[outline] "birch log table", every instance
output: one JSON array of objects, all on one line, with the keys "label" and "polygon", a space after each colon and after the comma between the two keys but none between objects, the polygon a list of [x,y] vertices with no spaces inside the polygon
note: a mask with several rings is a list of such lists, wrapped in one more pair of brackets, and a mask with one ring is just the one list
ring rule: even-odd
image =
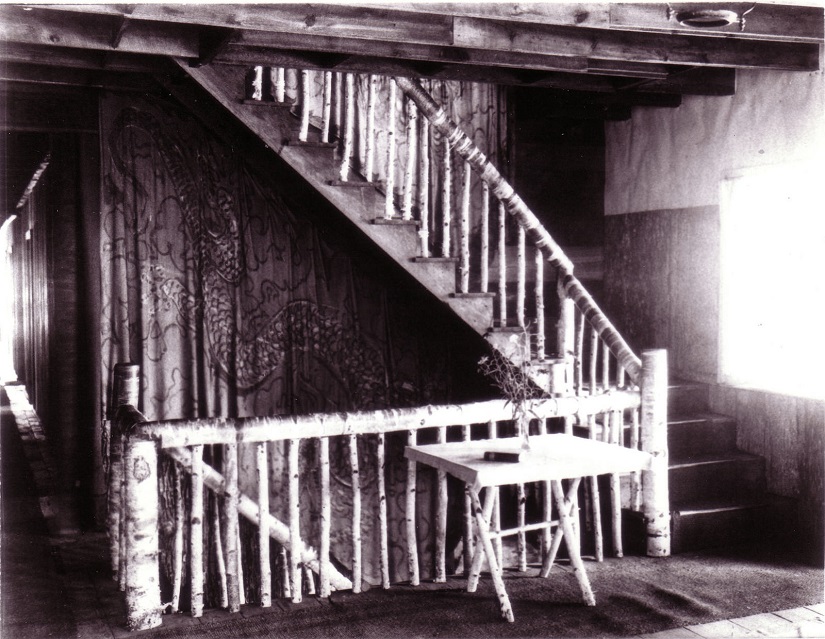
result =
[{"label": "birch log table", "polygon": [[[582,477],[647,470],[652,456],[645,452],[565,434],[530,436],[530,451],[521,454],[517,462],[484,460],[486,451],[517,453],[521,450],[521,438],[467,441],[406,447],[405,454],[408,459],[448,473],[465,483],[470,492],[478,535],[482,543],[477,547],[468,581],[468,591],[474,591],[484,556],[486,556],[503,617],[513,623],[513,613],[493,547],[490,524],[495,492],[499,486],[544,481],[549,482],[559,517],[558,525],[551,548],[557,548],[563,538],[567,547],[570,560],[586,605],[595,605],[595,600],[580,554],[571,506]],[[562,480],[570,480],[566,495],[562,487]],[[481,499],[481,490],[486,488],[483,506]],[[555,522],[547,521],[544,525],[550,527]]]}]

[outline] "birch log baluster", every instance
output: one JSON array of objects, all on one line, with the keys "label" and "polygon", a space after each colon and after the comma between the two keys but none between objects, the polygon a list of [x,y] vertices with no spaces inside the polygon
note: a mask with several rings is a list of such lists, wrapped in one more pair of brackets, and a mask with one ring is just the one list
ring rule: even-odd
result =
[{"label": "birch log baluster", "polygon": [[257,493],[260,512],[258,520],[258,541],[259,553],[258,557],[260,580],[260,607],[271,607],[271,576],[270,553],[270,541],[266,516],[269,512],[268,455],[268,447],[266,442],[261,442],[256,445],[257,473]]},{"label": "birch log baluster", "polygon": [[371,74],[368,77],[367,125],[365,144],[365,178],[368,182],[372,182],[374,178],[374,162],[376,137],[375,126],[376,90],[377,77]]},{"label": "birch log baluster", "polygon": [[226,522],[225,535],[226,575],[228,603],[229,612],[238,612],[240,608],[239,562],[237,542],[238,536],[238,473],[237,444],[226,444],[224,450],[224,476],[226,483],[226,488],[224,496],[224,517]]},{"label": "birch log baluster", "polygon": [[[446,544],[448,499],[447,486],[447,475],[446,471],[438,469],[437,475],[436,515],[435,530],[435,583],[446,583]],[[446,427],[439,427],[438,432],[438,443],[446,443]]]},{"label": "birch log baluster", "polygon": [[182,484],[181,471],[177,464],[172,464],[174,487],[175,511],[175,530],[173,554],[173,576],[171,610],[172,614],[178,612],[180,608],[180,598],[183,576],[183,558],[185,510],[182,489]]},{"label": "birch log baluster", "polygon": [[519,225],[517,235],[517,287],[516,314],[518,326],[522,328],[526,327],[525,318],[526,277],[526,235],[523,227]]},{"label": "birch log baluster", "polygon": [[323,92],[322,97],[323,103],[321,137],[321,142],[325,144],[330,142],[331,114],[332,92],[332,73],[326,70],[323,74]]},{"label": "birch log baluster", "polygon": [[498,287],[499,309],[499,322],[501,327],[507,326],[507,281],[506,272],[507,268],[506,253],[506,210],[504,204],[499,201],[498,206],[498,244],[499,262]]},{"label": "birch log baluster", "polygon": [[402,218],[405,220],[413,220],[412,210],[414,187],[414,181],[416,165],[417,145],[418,130],[417,126],[418,118],[418,111],[414,103],[410,99],[407,102],[407,127],[406,131],[407,151],[404,183],[403,188],[402,211]]},{"label": "birch log baluster", "polygon": [[263,98],[263,66],[253,66],[253,72],[251,84],[251,100],[261,101]]},{"label": "birch log baluster", "polygon": [[191,615],[196,618],[203,615],[204,595],[203,547],[203,538],[204,500],[202,467],[203,445],[192,446],[191,487],[190,532],[189,545],[190,567],[190,601]]},{"label": "birch log baluster", "polygon": [[300,126],[298,139],[302,142],[306,142],[308,138],[309,123],[310,117],[310,72],[307,70],[301,70],[300,75]]},{"label": "birch log baluster", "polygon": [[334,77],[334,113],[335,133],[337,138],[341,139],[341,135],[343,120],[343,101],[342,97],[343,91],[343,74],[340,72],[335,72]]},{"label": "birch log baluster", "polygon": [[[522,482],[516,485],[517,491],[517,526],[522,529],[526,524],[526,497],[525,486]],[[517,536],[518,572],[524,572],[527,570],[526,536],[524,530],[518,530]]]},{"label": "birch log baluster", "polygon": [[133,436],[128,439],[124,461],[126,480],[125,500],[127,548],[125,571],[127,615],[127,625],[130,630],[142,630],[159,626],[161,622],[161,603],[159,577],[159,547],[158,524],[159,501],[158,494],[158,459],[156,443],[152,439],[146,440]]},{"label": "birch log baluster", "polygon": [[449,142],[446,137],[442,137],[443,151],[443,159],[442,210],[442,257],[451,257],[452,203],[452,165],[451,150]]},{"label": "birch log baluster", "polygon": [[244,564],[243,559],[242,545],[240,531],[240,526],[238,526],[237,531],[236,546],[237,550],[239,595],[239,604],[243,606],[246,602],[246,597],[244,576],[244,572],[243,568]]},{"label": "birch log baluster", "polygon": [[[480,225],[481,229],[480,233],[481,237],[480,256],[480,292],[487,293],[489,289],[489,191],[489,187],[486,182],[482,182],[482,194],[480,219]],[[424,122],[429,122],[425,118]]]},{"label": "birch log baluster", "polygon": [[619,363],[617,363],[617,380],[616,384],[618,389],[624,389],[625,385],[625,376],[626,372],[623,366]]},{"label": "birch log baluster", "polygon": [[290,584],[290,566],[289,553],[286,548],[287,547],[282,546],[279,553],[281,573],[281,581],[282,585],[281,594],[283,598],[291,599],[292,593],[291,595],[292,590]]},{"label": "birch log baluster", "polygon": [[[541,545],[541,555],[542,559],[546,556],[549,551],[552,535],[550,524],[552,521],[552,493],[550,483],[547,481],[542,482],[543,512],[544,522],[548,525],[542,530]],[[547,434],[547,426],[546,419],[539,419],[539,435],[543,435]]]},{"label": "birch log baluster", "polygon": [[291,592],[293,603],[300,603],[302,599],[302,582],[301,559],[299,550],[302,544],[300,533],[300,499],[299,476],[300,471],[299,462],[300,440],[296,439],[289,440],[288,462],[289,508],[290,552],[289,551]]},{"label": "birch log baluster", "polygon": [[283,67],[277,67],[270,70],[271,83],[274,88],[274,100],[279,103],[283,103],[285,100],[285,71]]},{"label": "birch log baluster", "polygon": [[[614,555],[619,558],[623,557],[621,506],[621,496],[620,477],[617,473],[610,474],[610,486],[611,506],[613,522],[612,536],[613,542]],[[621,445],[623,418],[621,412],[617,411],[613,411],[609,414],[610,422],[610,442],[616,445]]]},{"label": "birch log baluster", "polygon": [[540,361],[544,360],[546,348],[545,326],[544,275],[544,259],[540,250],[535,249],[535,295],[536,317],[536,359]]},{"label": "birch log baluster", "polygon": [[219,605],[222,609],[228,607],[228,590],[226,568],[226,563],[223,549],[222,536],[222,531],[220,523],[220,518],[219,501],[217,495],[214,495],[213,522],[213,534],[217,568],[219,581]]},{"label": "birch log baluster", "polygon": [[465,294],[469,292],[470,267],[470,212],[471,168],[469,164],[465,162],[464,165],[461,206],[460,215],[460,263],[459,267],[460,285],[459,291]]},{"label": "birch log baluster", "polygon": [[339,180],[343,182],[348,182],[351,165],[351,157],[353,152],[355,112],[354,77],[351,73],[346,73],[345,96],[345,105],[344,109],[345,113],[344,136],[341,163],[339,174]]},{"label": "birch log baluster", "polygon": [[[588,478],[590,485],[590,491],[594,533],[595,557],[598,562],[602,562],[604,558],[604,553],[603,530],[601,516],[601,504],[598,480],[598,476],[592,476]],[[589,438],[595,440],[596,438],[596,423],[595,416],[590,415],[586,418],[588,424]]]},{"label": "birch log baluster", "polygon": [[570,393],[573,387],[576,332],[575,321],[576,310],[574,301],[569,297],[559,277],[557,281],[557,292],[560,303],[560,309],[557,336],[558,352],[564,361],[564,377],[561,392],[566,395]]},{"label": "birch log baluster", "polygon": [[[473,559],[474,549],[473,525],[474,517],[472,509],[472,500],[469,487],[464,485],[464,520],[463,543],[463,564],[465,577],[470,574],[470,567]],[[462,430],[462,440],[468,442],[471,440],[471,430],[470,425],[463,425]]]},{"label": "birch log baluster", "polygon": [[[417,467],[415,461],[408,460],[407,467],[406,506],[405,512],[408,555],[408,569],[410,577],[410,585],[417,586],[420,582],[418,560],[416,525]],[[407,434],[407,446],[415,446],[417,438],[415,430],[409,430]]]},{"label": "birch log baluster", "polygon": [[669,556],[671,551],[668,485],[667,410],[668,391],[667,370],[667,350],[652,350],[642,352],[641,398],[641,449],[653,455],[649,470],[642,471],[643,499],[647,538],[647,556]]},{"label": "birch log baluster", "polygon": [[314,575],[312,571],[309,566],[303,564],[302,569],[304,577],[303,581],[308,595],[314,596],[316,593],[315,586]]},{"label": "birch log baluster", "polygon": [[352,497],[352,530],[352,591],[357,594],[361,592],[362,573],[361,556],[362,552],[361,537],[361,496],[357,442],[357,435],[349,435],[349,448],[351,475]]},{"label": "birch log baluster", "polygon": [[596,394],[597,390],[597,368],[599,348],[599,338],[598,333],[595,328],[591,326],[590,354],[589,371],[590,393],[592,395]]},{"label": "birch log baluster", "polygon": [[394,192],[395,188],[396,160],[396,142],[395,138],[396,122],[397,92],[397,86],[394,79],[389,79],[389,97],[387,131],[387,155],[385,205],[384,212],[384,218],[389,220],[393,218],[395,214]]},{"label": "birch log baluster", "polygon": [[389,561],[388,531],[387,508],[387,499],[385,481],[385,434],[379,433],[377,437],[376,459],[377,471],[377,482],[379,506],[379,533],[380,567],[382,586],[385,590],[390,588]]},{"label": "birch log baluster", "polygon": [[[641,512],[642,502],[642,490],[640,473],[636,471],[631,474],[631,502],[633,510],[637,512]],[[640,444],[639,431],[639,412],[635,408],[631,410],[631,421],[630,442],[631,448],[635,450],[639,449]]]},{"label": "birch log baluster", "polygon": [[426,258],[430,256],[429,236],[431,223],[430,216],[430,131],[429,120],[421,118],[419,122],[420,136],[420,151],[419,198],[419,231],[421,251],[421,256]]},{"label": "birch log baluster", "polygon": [[408,96],[415,101],[421,111],[462,158],[469,162],[479,174],[481,180],[489,184],[495,195],[530,235],[536,245],[544,252],[551,264],[563,272],[563,284],[568,293],[627,370],[632,379],[639,379],[642,363],[629,347],[626,342],[573,273],[573,264],[512,187],[474,142],[448,117],[444,110],[423,89],[420,84],[411,78],[397,77],[396,82]]},{"label": "birch log baluster", "polygon": [[585,318],[583,313],[578,313],[576,325],[575,366],[574,371],[576,391],[576,395],[580,396],[584,394],[583,377],[584,340],[585,326]]},{"label": "birch log baluster", "polygon": [[[476,592],[485,555],[483,545],[479,539],[480,543],[477,545],[473,554],[468,577],[467,592]],[[493,511],[498,495],[498,487],[487,487],[485,490],[485,497],[482,515],[489,529]],[[501,538],[494,532],[491,536],[493,541]],[[475,519],[471,492],[471,510]],[[502,563],[497,563],[499,570],[503,570]],[[494,550],[494,555],[498,555]]]},{"label": "birch log baluster", "polygon": [[610,386],[609,380],[610,360],[610,353],[609,349],[606,344],[602,343],[602,350],[603,354],[602,361],[602,386],[604,391],[608,390]]},{"label": "birch log baluster", "polygon": [[330,469],[329,446],[329,437],[323,437],[319,439],[320,454],[319,452],[320,462],[321,516],[321,536],[319,552],[319,582],[320,596],[326,598],[330,596],[330,567],[329,556],[330,550],[331,516]]}]

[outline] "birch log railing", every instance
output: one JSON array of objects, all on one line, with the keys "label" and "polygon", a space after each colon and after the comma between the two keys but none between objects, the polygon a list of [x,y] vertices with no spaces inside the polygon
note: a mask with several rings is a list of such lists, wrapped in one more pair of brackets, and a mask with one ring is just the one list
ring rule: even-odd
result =
[{"label": "birch log railing", "polygon": [[[354,477],[367,461],[358,455],[358,441],[364,438],[381,450],[375,457],[380,468],[384,465],[385,435],[402,432],[411,446],[417,443],[419,432],[432,431],[441,440],[468,439],[472,425],[488,426],[482,439],[494,438],[513,417],[513,407],[503,399],[470,404],[294,416],[147,422],[134,406],[137,402],[136,365],[119,365],[115,374],[118,408],[112,425],[108,525],[114,574],[126,596],[128,628],[135,630],[159,626],[164,610],[179,610],[185,537],[188,541],[189,589],[189,611],[194,617],[203,614],[206,576],[203,572],[205,527],[213,526],[212,536],[223,545],[217,558],[221,568],[219,578],[227,593],[221,605],[234,613],[240,609],[244,588],[244,563],[251,566],[253,559],[240,557],[238,521],[240,515],[258,529],[258,581],[254,603],[264,607],[272,605],[272,562],[267,541],[271,538],[286,552],[289,594],[293,602],[300,602],[304,592],[313,593],[317,574],[319,596],[327,598],[332,590],[351,589],[358,593],[362,580],[360,564],[362,514],[353,508],[351,580],[338,573],[330,560],[330,478],[329,441],[335,437],[349,442],[349,460]],[[642,390],[615,390],[531,401],[528,409],[534,432],[544,433],[555,424],[570,422],[612,424],[614,432],[635,427],[633,438],[613,437],[615,445],[634,445],[652,453],[654,462],[642,478],[643,489],[629,501],[643,511],[647,523],[648,554],[667,554],[668,503],[667,499],[666,382],[662,352],[650,352],[643,359]],[[175,469],[189,486],[189,500],[176,500],[175,526],[187,528],[175,533],[171,603],[161,603],[160,564],[168,565],[159,544],[159,462],[164,456],[174,461]],[[288,521],[282,522],[269,512],[266,445],[271,442],[288,442],[288,487]],[[420,583],[415,520],[417,478],[415,464],[409,464],[406,487],[406,539],[411,585]],[[299,495],[303,488],[321,491],[321,539],[311,540],[320,552],[306,542],[301,528]],[[256,496],[239,491],[237,453],[244,445],[256,450]],[[318,486],[302,486],[298,470],[300,442],[309,442],[318,449]],[[379,509],[381,586],[388,588],[391,584],[386,548],[388,535],[392,534],[384,509]],[[435,541],[436,581],[444,576],[446,529],[439,526]],[[222,502],[222,522],[208,520],[203,510],[209,494]],[[543,544],[543,576],[548,573],[560,536]],[[220,471],[204,459],[204,448],[219,449],[223,461]],[[446,514],[448,508],[446,491],[435,490],[437,512]],[[534,528],[547,528],[546,522],[554,522],[548,501]],[[379,503],[386,501],[386,485],[379,481]],[[463,501],[465,524],[474,516]],[[513,531],[504,530],[495,535],[498,542]],[[464,548],[472,548],[474,540],[465,537]],[[360,497],[358,482],[353,482],[354,497]],[[501,519],[492,514],[493,527]]]}]

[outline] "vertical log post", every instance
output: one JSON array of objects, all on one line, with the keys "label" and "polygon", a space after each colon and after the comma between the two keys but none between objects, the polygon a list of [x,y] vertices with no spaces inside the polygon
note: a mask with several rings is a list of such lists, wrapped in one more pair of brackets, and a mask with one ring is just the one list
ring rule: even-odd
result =
[{"label": "vertical log post", "polygon": [[177,464],[173,464],[175,511],[175,528],[174,545],[173,568],[173,578],[171,612],[175,613],[179,611],[180,607],[180,596],[183,578],[183,558],[185,509],[182,491],[182,483],[181,470]]},{"label": "vertical log post", "polygon": [[[610,475],[610,486],[611,508],[613,520],[612,535],[614,555],[619,558],[623,557],[622,527],[621,496],[620,476],[614,473]],[[621,447],[621,442],[623,426],[623,415],[621,411],[614,411],[605,416],[610,426],[610,443]],[[606,346],[605,354],[609,353]]]},{"label": "vertical log post", "polygon": [[406,131],[407,149],[406,163],[404,179],[402,205],[402,218],[405,220],[413,220],[412,209],[413,201],[414,181],[416,170],[417,141],[418,135],[418,111],[413,101],[409,100],[407,103],[407,127]]},{"label": "vertical log post", "polygon": [[540,250],[536,249],[534,254],[535,266],[535,298],[536,320],[536,359],[540,361],[544,360],[546,352],[545,321],[544,276],[544,257]]},{"label": "vertical log post", "polygon": [[228,607],[228,597],[226,567],[226,563],[223,549],[222,536],[222,531],[220,519],[219,499],[216,493],[212,493],[214,499],[213,503],[212,520],[214,545],[215,547],[216,565],[219,581],[219,606],[223,608]]},{"label": "vertical log post", "polygon": [[329,446],[329,437],[322,437],[319,441],[320,451],[319,456],[320,460],[321,519],[321,537],[319,551],[319,588],[321,597],[326,598],[330,596],[330,564],[329,555],[330,551],[331,517],[330,467]]},{"label": "vertical log post", "polygon": [[274,88],[274,100],[279,103],[283,103],[285,100],[285,69],[282,67],[277,67],[270,70],[271,83]]},{"label": "vertical log post", "polygon": [[355,105],[354,75],[348,72],[346,75],[344,118],[345,118],[342,155],[339,173],[339,180],[345,182],[349,179],[349,175],[351,166],[351,158],[353,151],[354,139]]},{"label": "vertical log post", "polygon": [[396,163],[396,145],[395,134],[396,126],[397,86],[394,79],[389,79],[389,97],[387,131],[387,159],[386,174],[384,219],[392,219],[395,213],[394,194],[395,187]]},{"label": "vertical log post", "polygon": [[190,572],[190,598],[191,616],[198,617],[203,615],[204,597],[203,542],[203,527],[204,507],[203,476],[202,471],[203,445],[192,446],[191,483],[190,536],[189,540]]},{"label": "vertical log post", "polygon": [[430,132],[429,119],[420,118],[420,145],[419,204],[419,232],[422,257],[429,257],[430,253],[429,239],[431,222],[430,217],[430,205],[429,201],[430,191]]},{"label": "vertical log post", "polygon": [[365,178],[368,182],[372,182],[374,178],[374,165],[376,140],[375,129],[376,88],[377,79],[375,75],[370,74],[368,77],[368,93],[367,116],[367,130],[365,138],[366,149],[365,150]]},{"label": "vertical log post", "polygon": [[225,444],[223,461],[224,467],[225,489],[223,501],[223,512],[225,523],[225,534],[224,545],[226,572],[227,594],[227,607],[230,612],[238,612],[240,608],[239,562],[237,541],[238,537],[238,502],[239,498],[237,444]]},{"label": "vertical log post", "polygon": [[255,66],[253,69],[253,73],[251,83],[251,100],[261,101],[263,98],[263,66]]},{"label": "vertical log post", "polygon": [[331,117],[332,91],[332,72],[326,71],[323,74],[323,92],[322,96],[323,101],[322,120],[321,142],[327,144],[330,139]]},{"label": "vertical log post", "polygon": [[443,174],[442,197],[442,257],[451,257],[452,202],[452,160],[451,155],[452,151],[447,137],[442,137],[443,149]]},{"label": "vertical log post", "polygon": [[470,212],[471,178],[472,171],[469,164],[465,162],[464,167],[462,189],[460,216],[460,242],[459,287],[460,292],[465,294],[469,292],[470,271]]},{"label": "vertical log post", "polygon": [[377,437],[376,461],[377,463],[377,482],[379,505],[379,534],[380,568],[382,586],[385,590],[390,588],[389,559],[388,533],[387,500],[385,480],[385,433],[379,433]]},{"label": "vertical log post", "polygon": [[482,182],[482,188],[480,222],[481,229],[480,264],[480,291],[487,294],[489,287],[489,187],[487,183]]},{"label": "vertical log post", "polygon": [[[631,474],[631,499],[632,509],[637,512],[641,512],[642,498],[641,475],[640,471],[636,471]],[[637,409],[631,409],[631,422],[630,443],[631,449],[638,450],[640,445],[640,426],[639,413]]]},{"label": "vertical log post", "polygon": [[112,402],[110,409],[111,428],[110,435],[108,502],[107,522],[110,546],[110,555],[114,579],[125,588],[122,571],[124,566],[120,559],[125,555],[125,538],[123,531],[125,520],[123,516],[125,476],[123,470],[124,441],[116,415],[117,409],[121,406],[131,405],[137,407],[139,401],[140,371],[138,364],[119,363],[114,366]]},{"label": "vertical log post", "polygon": [[[408,569],[411,585],[416,586],[420,583],[418,560],[416,525],[417,463],[408,459],[407,467],[406,506],[405,510],[408,557]],[[415,430],[409,430],[407,444],[415,447],[417,438]]]},{"label": "vertical log post", "polygon": [[[588,478],[590,488],[591,506],[592,510],[595,546],[594,552],[597,562],[602,562],[604,558],[603,527],[602,529],[600,491],[597,476],[592,476]],[[595,441],[596,435],[596,423],[595,416],[589,415],[587,419],[589,438]]]},{"label": "vertical log post", "polygon": [[351,528],[352,540],[352,591],[357,594],[361,592],[362,578],[361,507],[361,495],[358,456],[357,435],[353,434],[349,436],[349,448],[352,496],[352,524]]},{"label": "vertical log post", "polygon": [[259,442],[256,449],[257,467],[257,486],[259,511],[258,526],[258,541],[259,553],[258,557],[260,580],[260,607],[270,607],[272,602],[271,581],[270,546],[269,526],[268,522],[269,506],[268,459],[268,446],[266,442]]},{"label": "vertical log post", "polygon": [[562,386],[556,386],[559,392],[566,394],[570,392],[573,386],[575,353],[576,346],[575,323],[575,303],[568,295],[559,277],[557,288],[560,304],[560,313],[557,327],[558,331],[557,335],[558,353],[564,360],[564,379]]},{"label": "vertical log post", "polygon": [[[447,484],[447,475],[446,471],[438,469],[437,475],[436,515],[435,530],[435,583],[446,583],[446,546],[448,497]],[[446,427],[439,427],[438,432],[438,443],[446,443]]]},{"label": "vertical log post", "polygon": [[[464,490],[464,502],[463,559],[464,575],[469,577],[474,550],[474,542],[473,529],[474,515],[472,507],[472,499],[469,488],[465,483]],[[469,424],[462,425],[462,440],[468,442],[471,440],[471,428]]]},{"label": "vertical log post", "polygon": [[[503,567],[503,546],[501,537],[497,533],[501,533],[501,512],[500,491],[498,487],[489,488],[492,492],[492,498],[493,502],[491,515],[489,519],[493,531],[496,535],[493,540],[493,545],[498,566]],[[498,423],[491,420],[488,424],[488,437],[492,440],[498,438]]]},{"label": "vertical log post", "polygon": [[503,202],[499,201],[498,206],[498,247],[499,259],[498,288],[499,310],[499,325],[504,328],[507,324],[507,275],[506,271],[507,267],[506,250],[506,210]]},{"label": "vertical log post", "polygon": [[644,512],[647,538],[647,555],[657,557],[669,556],[671,549],[668,480],[667,417],[668,375],[667,370],[667,353],[665,349],[642,351],[641,396],[641,439],[642,449],[652,455],[650,469],[642,472]]},{"label": "vertical log post", "polygon": [[583,368],[584,346],[585,318],[583,313],[577,313],[575,344],[575,356],[574,369],[575,389],[576,395],[580,396],[584,394],[583,385]]},{"label": "vertical log post", "polygon": [[301,86],[300,87],[300,126],[298,139],[302,142],[306,142],[308,138],[309,123],[310,117],[310,102],[309,98],[310,94],[310,72],[307,70],[301,70],[300,75]]},{"label": "vertical log post", "polygon": [[289,523],[290,547],[289,555],[291,591],[293,603],[300,603],[302,599],[302,591],[301,551],[302,545],[300,531],[300,487],[299,483],[300,471],[299,461],[300,439],[289,439],[288,457]]},{"label": "vertical log post", "polygon": [[142,630],[156,627],[161,624],[161,604],[159,580],[159,545],[158,522],[159,503],[158,490],[158,460],[157,447],[154,441],[132,436],[127,442],[124,463],[124,473],[126,477],[125,508],[127,551],[125,567],[125,586],[127,613],[127,627],[131,630]]}]

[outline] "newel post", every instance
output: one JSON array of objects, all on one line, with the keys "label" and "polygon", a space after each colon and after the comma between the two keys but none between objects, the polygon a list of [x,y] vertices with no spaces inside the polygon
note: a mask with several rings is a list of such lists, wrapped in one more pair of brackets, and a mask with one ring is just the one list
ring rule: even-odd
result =
[{"label": "newel post", "polygon": [[113,579],[119,581],[121,535],[120,537],[122,501],[121,497],[123,480],[123,443],[119,424],[116,418],[117,409],[121,406],[128,405],[137,406],[139,395],[139,368],[138,364],[119,363],[114,366],[113,384],[109,412],[110,433],[109,454],[109,469],[107,503],[107,526],[110,544]]},{"label": "newel post", "polygon": [[644,513],[647,541],[647,555],[653,557],[665,557],[671,554],[670,521],[668,479],[667,419],[668,387],[668,375],[667,350],[643,350],[641,358],[642,364],[640,384],[641,390],[641,448],[652,455],[650,469],[642,471]]},{"label": "newel post", "polygon": [[125,570],[127,618],[127,627],[131,630],[143,630],[159,626],[161,622],[161,603],[159,579],[158,492],[158,453],[156,441],[133,434],[127,441],[123,466],[126,479],[125,504],[126,563]]}]

